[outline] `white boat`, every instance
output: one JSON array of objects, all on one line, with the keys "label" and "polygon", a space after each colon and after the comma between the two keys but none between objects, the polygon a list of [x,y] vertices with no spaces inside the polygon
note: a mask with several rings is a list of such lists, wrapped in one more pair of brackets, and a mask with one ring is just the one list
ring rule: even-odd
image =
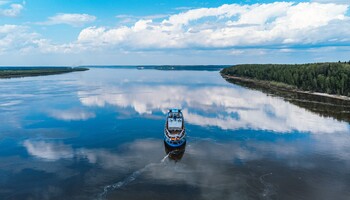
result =
[{"label": "white boat", "polygon": [[185,144],[186,140],[185,136],[186,136],[184,121],[184,118],[182,113],[180,109],[170,109],[168,113],[167,113],[165,126],[164,135],[164,139],[165,143],[171,147],[179,147]]}]

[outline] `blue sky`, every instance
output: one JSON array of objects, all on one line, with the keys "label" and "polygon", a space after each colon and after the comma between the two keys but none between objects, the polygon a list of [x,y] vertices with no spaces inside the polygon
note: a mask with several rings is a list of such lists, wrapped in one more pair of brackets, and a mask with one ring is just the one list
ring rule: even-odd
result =
[{"label": "blue sky", "polygon": [[43,1],[35,0],[18,1],[14,0],[0,0],[0,65],[122,65],[157,64],[226,64],[249,63],[293,63],[350,60],[350,34],[348,30],[350,23],[349,0],[273,1],[252,0],[238,1],[211,0],[207,1],[169,0],[150,0],[146,1],[134,0],[47,0]]}]

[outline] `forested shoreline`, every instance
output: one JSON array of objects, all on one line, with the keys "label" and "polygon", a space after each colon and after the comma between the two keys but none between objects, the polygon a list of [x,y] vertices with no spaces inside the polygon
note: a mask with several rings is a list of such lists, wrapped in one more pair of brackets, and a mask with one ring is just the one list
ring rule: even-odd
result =
[{"label": "forested shoreline", "polygon": [[320,63],[298,64],[291,65],[281,64],[253,64],[237,65],[220,70],[222,75],[240,77],[286,84],[297,89],[305,91],[325,93],[337,95],[350,96],[350,62],[338,62],[336,63]]},{"label": "forested shoreline", "polygon": [[52,75],[66,73],[78,71],[85,71],[89,68],[75,67],[28,67],[0,67],[0,78],[13,78],[24,77],[35,76]]}]

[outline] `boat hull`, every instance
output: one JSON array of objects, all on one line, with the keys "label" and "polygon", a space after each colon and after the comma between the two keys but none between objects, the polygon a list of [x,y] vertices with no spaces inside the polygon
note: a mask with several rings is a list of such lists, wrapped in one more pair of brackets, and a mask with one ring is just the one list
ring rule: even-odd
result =
[{"label": "boat hull", "polygon": [[172,160],[176,161],[180,161],[182,158],[185,152],[186,144],[186,140],[185,143],[182,145],[178,147],[173,147],[169,146],[165,141],[164,143],[165,151],[168,156],[168,158],[170,158]]},{"label": "boat hull", "polygon": [[186,143],[186,138],[184,137],[178,140],[170,140],[172,139],[166,136],[164,138],[164,142],[171,147],[180,147]]}]

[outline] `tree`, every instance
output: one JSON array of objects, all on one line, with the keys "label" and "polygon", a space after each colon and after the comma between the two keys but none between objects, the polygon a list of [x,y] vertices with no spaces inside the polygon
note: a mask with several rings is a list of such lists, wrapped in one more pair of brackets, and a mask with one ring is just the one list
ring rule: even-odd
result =
[{"label": "tree", "polygon": [[278,65],[274,64],[262,65],[239,65],[224,69],[221,73],[225,74],[261,80],[279,82],[294,86],[300,89],[305,90],[329,93],[332,94],[349,95],[350,91],[350,60],[349,64],[340,62],[336,63],[319,63],[295,65]]}]

